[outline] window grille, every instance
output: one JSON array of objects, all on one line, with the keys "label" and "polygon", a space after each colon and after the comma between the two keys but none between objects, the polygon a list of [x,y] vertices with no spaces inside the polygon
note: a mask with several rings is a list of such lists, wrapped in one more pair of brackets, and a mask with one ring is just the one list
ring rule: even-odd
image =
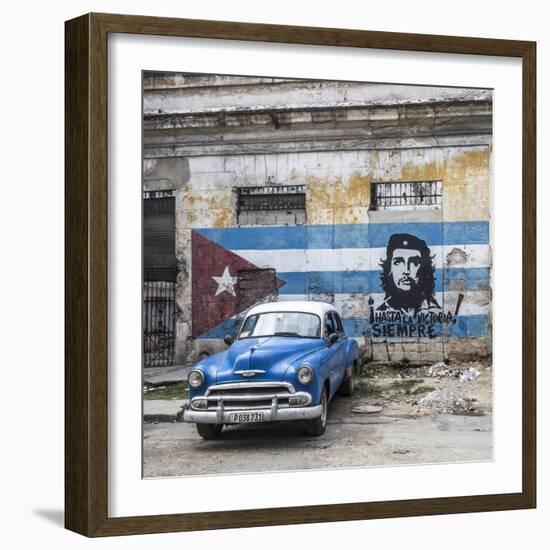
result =
[{"label": "window grille", "polygon": [[305,185],[299,185],[289,186],[281,185],[279,186],[243,187],[238,189],[239,201],[239,211],[266,210],[278,210],[305,209]]},{"label": "window grille", "polygon": [[442,192],[441,181],[417,181],[413,182],[390,182],[372,183],[371,190],[371,210],[410,210],[426,208],[437,209],[441,207],[442,201]]},{"label": "window grille", "polygon": [[237,189],[238,199],[238,219],[240,225],[292,225],[305,223],[306,203],[305,185],[273,185],[269,186],[241,187]]}]

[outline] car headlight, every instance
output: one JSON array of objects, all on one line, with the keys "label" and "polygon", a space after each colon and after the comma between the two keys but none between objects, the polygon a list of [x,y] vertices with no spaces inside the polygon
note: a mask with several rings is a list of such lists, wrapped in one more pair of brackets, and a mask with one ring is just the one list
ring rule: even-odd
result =
[{"label": "car headlight", "polygon": [[298,370],[296,374],[297,380],[302,384],[308,384],[312,381],[313,377],[313,373],[312,368],[306,365],[302,365]]},{"label": "car headlight", "polygon": [[193,388],[199,388],[204,382],[204,376],[202,372],[198,370],[193,370],[189,373],[188,377],[188,381],[189,385]]}]

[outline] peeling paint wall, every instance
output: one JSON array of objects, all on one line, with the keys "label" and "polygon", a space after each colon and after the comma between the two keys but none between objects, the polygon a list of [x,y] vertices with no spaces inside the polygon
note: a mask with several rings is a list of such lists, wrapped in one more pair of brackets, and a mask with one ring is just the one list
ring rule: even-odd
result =
[{"label": "peeling paint wall", "polygon": [[[425,361],[488,355],[491,349],[490,242],[478,241],[490,221],[491,158],[491,95],[481,90],[477,98],[454,92],[434,101],[434,89],[406,87],[392,105],[380,99],[385,92],[374,85],[353,87],[353,102],[367,96],[370,102],[359,111],[352,103],[333,105],[335,98],[345,97],[346,83],[331,83],[325,97],[316,85],[257,78],[249,96],[239,96],[239,105],[258,111],[258,98],[276,110],[277,99],[293,97],[294,110],[274,121],[239,112],[227,126],[227,109],[221,109],[216,123],[210,123],[212,97],[231,97],[226,80],[217,81],[193,94],[192,86],[182,91],[183,79],[172,78],[161,82],[146,82],[146,87],[166,86],[146,94],[145,149],[145,185],[163,185],[176,190],[176,254],[178,262],[176,336],[177,363],[193,362],[201,352],[212,353],[224,348],[220,338],[231,324],[220,326],[202,338],[193,338],[193,274],[192,255],[193,233],[197,233],[260,268],[274,268],[285,284],[279,289],[278,299],[322,299],[336,304],[353,336],[359,340],[366,358],[384,361]],[[445,311],[454,311],[461,293],[460,312],[471,312],[469,319],[461,315],[436,338],[375,338],[368,327],[371,303],[381,292],[375,290],[388,237],[376,236],[382,231],[404,232],[399,227],[419,227],[426,233],[436,269],[437,297]],[[237,221],[237,191],[238,187],[277,185],[306,185],[306,225],[270,228],[239,227]],[[371,210],[371,182],[404,182],[441,180],[442,196],[440,208],[397,211]],[[158,103],[170,108],[170,119],[159,118]],[[252,245],[267,238],[267,248],[245,248],[250,236]],[[421,95],[406,105],[411,88]],[[469,233],[456,244],[450,235]],[[323,104],[330,109],[330,116],[321,116]],[[308,90],[315,90],[315,97],[307,96]]]}]

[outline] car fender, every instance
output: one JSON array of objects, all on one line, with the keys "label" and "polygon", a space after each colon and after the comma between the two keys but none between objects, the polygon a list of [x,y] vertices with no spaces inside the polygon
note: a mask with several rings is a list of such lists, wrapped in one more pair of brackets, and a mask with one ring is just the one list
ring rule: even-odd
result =
[{"label": "car fender", "polygon": [[346,344],[345,355],[345,359],[346,371],[345,380],[351,375],[351,369],[353,368],[354,364],[359,358],[359,348],[357,343],[355,339],[351,338],[347,338]]},{"label": "car fender", "polygon": [[[330,371],[327,356],[329,352],[328,348],[324,347],[294,361],[287,369],[285,378],[293,383],[297,391],[305,391],[310,393],[312,397],[312,403],[319,404],[325,381],[330,378]],[[299,367],[304,364],[310,366],[314,373],[314,380],[309,384],[303,385],[296,381],[296,373]]]}]

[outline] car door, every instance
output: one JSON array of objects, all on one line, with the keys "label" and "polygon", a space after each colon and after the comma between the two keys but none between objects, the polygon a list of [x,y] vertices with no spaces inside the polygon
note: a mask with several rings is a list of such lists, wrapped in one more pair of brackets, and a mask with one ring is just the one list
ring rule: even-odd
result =
[{"label": "car door", "polygon": [[345,350],[346,350],[346,337],[341,319],[337,312],[334,311],[330,313],[332,318],[334,329],[339,337],[338,341],[333,345],[334,351],[334,364],[331,379],[331,386],[336,390],[340,385],[345,374],[346,362]]},{"label": "car door", "polygon": [[[329,347],[328,345],[324,349],[321,356],[319,367],[321,376],[323,381],[328,379],[332,388],[332,374],[336,364],[335,355],[335,350],[334,345]],[[329,313],[326,313],[323,319],[323,337],[326,343],[329,337],[335,330],[332,319]]]},{"label": "car door", "polygon": [[329,370],[328,377],[330,381],[331,397],[339,387],[343,376],[343,371],[342,364],[344,360],[344,353],[345,353],[342,336],[343,336],[343,331],[339,333],[338,325],[333,312],[327,312],[325,320],[325,339],[332,333],[336,333],[339,337],[338,341],[328,348],[328,368]]}]

